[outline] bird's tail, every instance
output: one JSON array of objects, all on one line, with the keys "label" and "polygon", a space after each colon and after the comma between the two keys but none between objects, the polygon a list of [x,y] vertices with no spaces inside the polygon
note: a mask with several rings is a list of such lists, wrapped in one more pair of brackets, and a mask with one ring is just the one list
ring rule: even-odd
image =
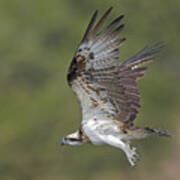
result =
[{"label": "bird's tail", "polygon": [[143,128],[145,134],[150,135],[162,136],[167,137],[171,137],[171,136],[168,132],[167,130],[153,129],[148,127],[144,127],[146,128]]},{"label": "bird's tail", "polygon": [[133,129],[129,129],[127,130],[129,139],[142,139],[152,135],[158,136],[171,137],[171,136],[168,132],[167,130],[154,129],[147,127],[143,128],[139,128],[137,127]]}]

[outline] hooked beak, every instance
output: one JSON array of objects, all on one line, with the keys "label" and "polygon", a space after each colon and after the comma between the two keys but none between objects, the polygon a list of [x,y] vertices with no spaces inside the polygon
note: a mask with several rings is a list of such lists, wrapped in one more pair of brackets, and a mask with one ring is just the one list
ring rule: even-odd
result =
[{"label": "hooked beak", "polygon": [[65,143],[64,138],[60,143],[60,145],[65,145]]}]

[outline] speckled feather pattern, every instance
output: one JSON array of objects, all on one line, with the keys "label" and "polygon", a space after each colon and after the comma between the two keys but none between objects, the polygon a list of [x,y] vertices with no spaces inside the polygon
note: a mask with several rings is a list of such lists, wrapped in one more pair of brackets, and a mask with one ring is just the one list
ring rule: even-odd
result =
[{"label": "speckled feather pattern", "polygon": [[107,144],[122,149],[125,153],[131,165],[134,166],[138,157],[135,148],[130,147],[129,143],[131,139],[140,139],[152,134],[157,135],[168,135],[165,131],[149,129],[147,128],[142,129],[135,126],[133,122],[138,112],[138,108],[140,108],[140,93],[138,87],[137,80],[143,77],[147,67],[143,66],[145,64],[150,62],[154,59],[154,55],[159,52],[162,47],[162,43],[158,43],[151,46],[147,46],[136,54],[120,64],[119,52],[119,48],[125,40],[125,37],[119,38],[124,25],[120,23],[124,16],[122,14],[113,21],[103,30],[102,28],[109,15],[113,8],[109,8],[95,26],[98,11],[95,11],[82,40],[74,56],[68,71],[67,79],[69,84],[77,96],[82,109],[82,122],[78,131],[65,137],[70,141],[66,144],[73,145],[80,145],[86,143],[91,143],[95,145]]}]

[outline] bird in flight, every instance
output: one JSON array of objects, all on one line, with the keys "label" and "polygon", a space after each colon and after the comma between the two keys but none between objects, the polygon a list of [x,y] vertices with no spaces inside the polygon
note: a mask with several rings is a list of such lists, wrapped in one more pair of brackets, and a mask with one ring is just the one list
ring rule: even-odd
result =
[{"label": "bird in flight", "polygon": [[85,33],[76,51],[68,71],[67,78],[68,83],[75,93],[82,109],[82,121],[80,127],[76,132],[63,137],[61,145],[65,144],[75,146],[89,143],[95,145],[109,145],[120,149],[124,151],[131,166],[135,166],[135,163],[138,158],[138,154],[135,147],[130,146],[130,141],[133,139],[141,139],[151,135],[170,137],[170,134],[165,130],[153,129],[148,127],[142,128],[135,126],[134,121],[140,107],[140,94],[137,84],[137,80],[144,76],[144,73],[147,69],[147,67],[142,65],[149,63],[154,59],[154,55],[159,52],[163,45],[162,43],[157,43],[151,46],[147,46],[131,57],[120,64],[119,52],[119,48],[125,40],[125,38],[118,38],[125,25],[120,23],[124,16],[121,15],[111,22],[106,28],[102,29],[102,28],[112,10],[112,6],[105,13],[99,21],[95,24],[98,12],[97,9],[92,17]]}]

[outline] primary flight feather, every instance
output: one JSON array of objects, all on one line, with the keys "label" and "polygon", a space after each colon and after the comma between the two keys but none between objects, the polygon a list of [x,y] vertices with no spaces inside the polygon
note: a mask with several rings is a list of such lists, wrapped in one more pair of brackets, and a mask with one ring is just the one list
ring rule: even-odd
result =
[{"label": "primary flight feather", "polygon": [[93,15],[85,33],[75,54],[68,71],[67,78],[69,86],[71,87],[77,96],[82,109],[82,121],[79,129],[75,133],[65,136],[61,142],[61,144],[78,145],[89,143],[96,145],[102,145],[107,144],[122,149],[125,153],[131,165],[134,166],[138,156],[136,152],[136,148],[130,146],[130,139],[139,139],[144,138],[150,135],[169,136],[168,131],[148,128],[139,128],[135,126],[133,122],[138,112],[138,108],[140,108],[140,94],[137,84],[137,80],[143,76],[148,67],[143,66],[143,65],[154,60],[153,56],[162,49],[162,43],[158,43],[144,48],[136,54],[120,64],[119,53],[119,48],[125,40],[125,38],[119,38],[119,36],[124,26],[124,25],[120,23],[124,16],[122,15],[118,17],[113,21],[104,29],[103,26],[111,11],[113,10],[111,6],[105,13],[95,26],[98,10]]}]

